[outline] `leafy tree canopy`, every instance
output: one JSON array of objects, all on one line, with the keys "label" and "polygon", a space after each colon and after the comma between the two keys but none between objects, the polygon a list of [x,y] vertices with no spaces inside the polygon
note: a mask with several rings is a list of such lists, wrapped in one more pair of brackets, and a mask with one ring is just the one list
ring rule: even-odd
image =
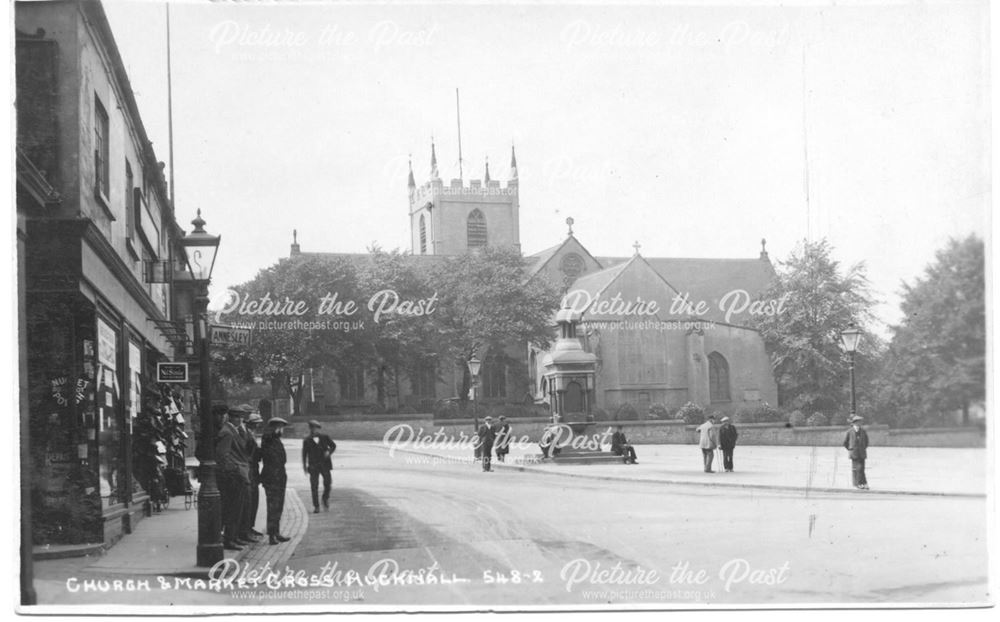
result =
[{"label": "leafy tree canopy", "polygon": [[898,413],[901,424],[939,423],[951,412],[962,410],[966,423],[970,404],[985,399],[986,348],[984,243],[974,235],[961,240],[952,239],[945,248],[936,253],[935,261],[912,283],[903,285],[901,309],[905,318],[894,327],[881,384],[882,404]]},{"label": "leafy tree canopy", "polygon": [[[779,262],[776,280],[762,298],[777,300],[788,294],[788,301],[779,315],[759,317],[757,326],[764,338],[778,385],[780,404],[786,408],[831,414],[846,410],[850,398],[847,358],[841,346],[841,332],[853,322],[865,332],[856,359],[859,372],[876,360],[882,347],[881,341],[868,329],[874,324],[872,309],[874,304],[864,264],[860,263],[845,268],[832,257],[832,248],[826,240],[814,242],[804,241],[795,248],[786,261]],[[858,379],[866,377],[864,373],[858,373]]]}]

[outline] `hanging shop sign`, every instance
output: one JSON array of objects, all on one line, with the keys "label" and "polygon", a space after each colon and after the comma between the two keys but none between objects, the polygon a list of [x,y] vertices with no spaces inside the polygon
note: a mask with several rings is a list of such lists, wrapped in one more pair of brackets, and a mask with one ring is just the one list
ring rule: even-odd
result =
[{"label": "hanging shop sign", "polygon": [[159,362],[157,365],[157,382],[172,383],[187,383],[189,380],[188,367],[188,363],[184,362]]}]

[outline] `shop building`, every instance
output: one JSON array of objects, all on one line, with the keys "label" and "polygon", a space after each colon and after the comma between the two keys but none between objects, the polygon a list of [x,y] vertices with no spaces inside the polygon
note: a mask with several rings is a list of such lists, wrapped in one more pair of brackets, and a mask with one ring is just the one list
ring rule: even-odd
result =
[{"label": "shop building", "polygon": [[96,1],[19,2],[15,5],[16,54],[19,250],[23,247],[22,332],[20,345],[25,356],[26,376],[22,382],[30,429],[21,441],[29,447],[32,530],[34,545],[111,544],[151,511],[150,497],[136,455],[149,449],[134,442],[134,432],[145,410],[174,418],[185,409],[181,391],[165,394],[154,384],[156,363],[186,357],[188,342],[174,280],[176,258],[184,258],[177,241],[183,234],[175,219],[163,175],[148,138],[103,7]]}]

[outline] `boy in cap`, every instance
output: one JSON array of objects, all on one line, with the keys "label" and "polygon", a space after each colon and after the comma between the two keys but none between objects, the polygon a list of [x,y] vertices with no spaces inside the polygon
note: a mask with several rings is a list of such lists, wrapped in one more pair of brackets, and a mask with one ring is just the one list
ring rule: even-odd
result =
[{"label": "boy in cap", "polygon": [[263,436],[261,448],[261,455],[262,467],[260,475],[260,481],[264,488],[266,496],[267,517],[266,530],[271,546],[290,539],[280,534],[280,522],[283,511],[287,481],[286,463],[287,459],[286,453],[282,440],[283,427],[287,425],[287,421],[279,417],[275,417],[268,420],[266,430]]},{"label": "boy in cap", "polygon": [[322,426],[318,420],[309,420],[310,433],[303,441],[302,457],[304,471],[309,474],[314,513],[319,513],[319,506],[318,481],[322,475],[324,487],[322,501],[325,510],[329,510],[329,500],[331,488],[331,476],[332,464],[331,457],[336,448],[336,443],[327,435],[319,432]]},{"label": "boy in cap", "polygon": [[865,463],[869,441],[867,433],[861,426],[862,417],[854,415],[850,419],[851,426],[846,433],[843,445],[848,452],[852,462],[852,481],[855,488],[869,490],[865,472]]}]

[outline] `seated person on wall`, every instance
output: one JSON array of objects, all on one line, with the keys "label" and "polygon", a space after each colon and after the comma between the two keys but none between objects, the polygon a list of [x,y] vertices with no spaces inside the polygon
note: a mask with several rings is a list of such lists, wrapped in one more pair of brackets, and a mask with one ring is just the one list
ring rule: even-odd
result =
[{"label": "seated person on wall", "polygon": [[623,427],[619,425],[616,432],[612,434],[611,445],[611,450],[615,455],[622,456],[624,464],[637,464],[636,453],[634,449],[627,439],[623,431]]}]

